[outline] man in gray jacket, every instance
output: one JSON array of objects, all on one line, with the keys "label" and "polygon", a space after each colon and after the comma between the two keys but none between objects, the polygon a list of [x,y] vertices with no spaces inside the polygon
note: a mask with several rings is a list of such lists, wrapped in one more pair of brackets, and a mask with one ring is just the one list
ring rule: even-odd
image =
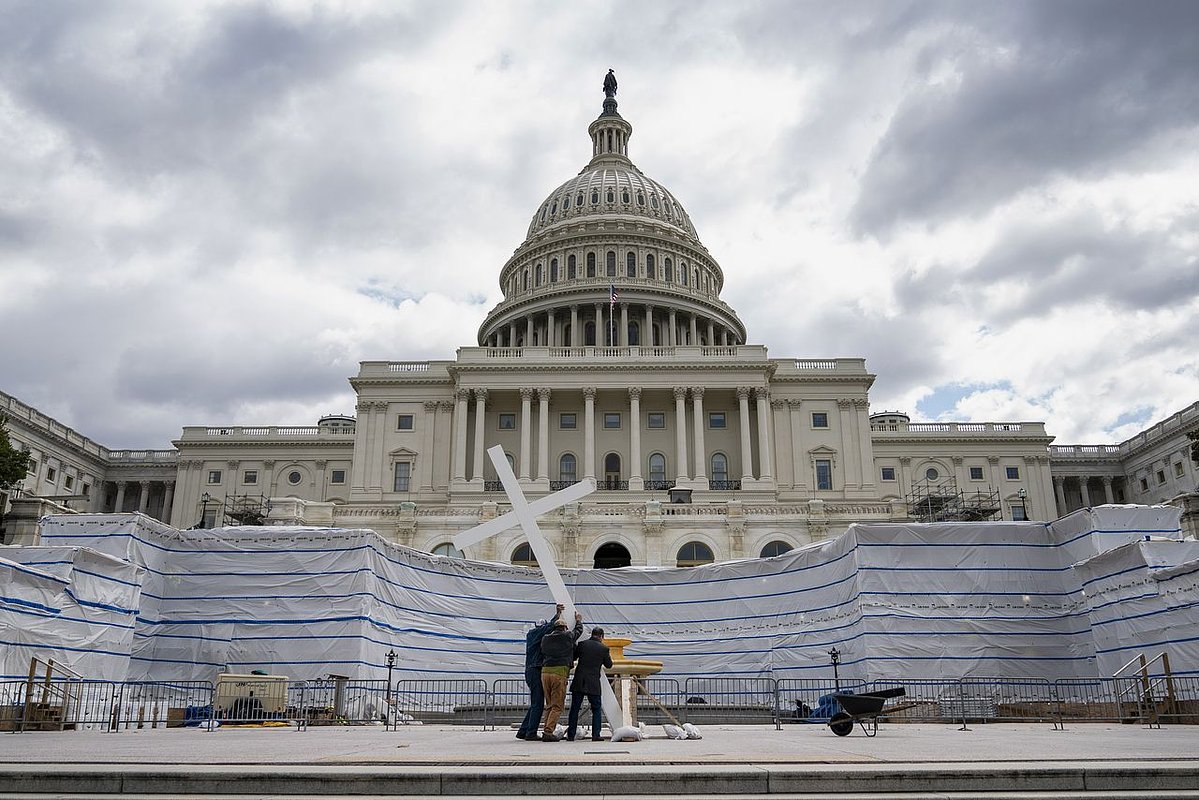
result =
[{"label": "man in gray jacket", "polygon": [[560,740],[554,733],[558,721],[564,709],[566,686],[574,656],[574,645],[583,632],[582,615],[576,612],[574,630],[568,631],[565,621],[560,618],[556,620],[553,630],[542,639],[541,648],[544,658],[541,674],[546,707],[542,741],[556,742]]},{"label": "man in gray jacket", "polygon": [[601,714],[601,701],[602,683],[605,679],[601,672],[601,667],[611,668],[613,664],[608,646],[603,642],[604,632],[602,628],[596,627],[591,631],[591,638],[578,643],[575,648],[575,656],[578,660],[571,688],[572,699],[566,734],[567,740],[574,740],[583,699],[585,696],[590,706],[592,717],[592,741],[599,741],[602,721]]}]

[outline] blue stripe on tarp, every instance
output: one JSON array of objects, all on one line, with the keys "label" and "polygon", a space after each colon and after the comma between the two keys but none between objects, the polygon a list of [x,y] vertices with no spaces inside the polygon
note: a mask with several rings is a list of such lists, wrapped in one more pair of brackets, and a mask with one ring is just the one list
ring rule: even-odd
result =
[{"label": "blue stripe on tarp", "polygon": [[83,569],[77,567],[73,570],[78,573],[95,577],[123,585],[135,588],[141,588],[142,583],[123,580],[118,578]]},{"label": "blue stripe on tarp", "polygon": [[[1188,611],[1194,608],[1198,604],[1194,603],[1189,603],[1185,605],[1169,607],[1152,611],[1100,620],[1096,620],[1092,622],[1092,626],[1095,627],[1165,614]],[[1158,597],[1155,595],[1147,595],[1146,597]]]},{"label": "blue stripe on tarp", "polygon": [[[127,653],[111,651],[93,647],[84,648],[67,646],[62,644],[48,645],[39,643],[35,644],[0,639],[0,645],[55,650],[93,654],[117,657],[128,657]],[[28,678],[28,674],[23,677]]]},{"label": "blue stripe on tarp", "polygon": [[1144,648],[1191,643],[1199,641],[1199,636],[1190,636],[1192,637],[1166,639],[1148,642],[1144,641],[1140,641],[1134,644],[1109,648],[1096,649],[1096,654],[1104,654],[1132,650],[1139,650]]},{"label": "blue stripe on tarp", "polygon": [[65,585],[69,585],[71,581],[43,571],[32,570],[25,568],[20,562],[8,561],[8,564],[0,565],[0,568],[6,568],[41,579],[53,581]]},{"label": "blue stripe on tarp", "polygon": [[90,601],[86,601],[79,598],[69,589],[64,592],[81,606],[101,609],[129,615],[135,615],[139,612],[135,609],[128,609],[116,606]]},{"label": "blue stripe on tarp", "polygon": [[875,595],[882,596],[955,596],[972,597],[983,596],[988,597],[993,596],[1042,597],[1040,596],[1067,597],[1077,594],[1077,590],[1066,592],[1045,592],[1023,591],[998,592],[981,590],[964,592],[936,591],[885,591],[860,589],[858,593],[862,597]]},{"label": "blue stripe on tarp", "polygon": [[1157,567],[1141,563],[1115,572],[1094,577],[1082,582],[1081,586],[1084,588],[1096,582],[1138,571],[1146,571],[1151,572],[1166,567]]},{"label": "blue stripe on tarp", "polygon": [[865,566],[860,565],[856,568],[860,571],[901,572],[919,572],[923,573],[934,572],[1051,572],[1059,573],[1070,571],[1073,567],[1047,567],[1009,566],[997,567],[975,566],[933,567],[922,565],[917,565],[893,567]]},{"label": "blue stripe on tarp", "polygon": [[56,608],[37,603],[19,598],[4,595],[0,595],[0,602],[8,603],[14,605],[35,609],[56,616],[61,614],[61,610]]}]

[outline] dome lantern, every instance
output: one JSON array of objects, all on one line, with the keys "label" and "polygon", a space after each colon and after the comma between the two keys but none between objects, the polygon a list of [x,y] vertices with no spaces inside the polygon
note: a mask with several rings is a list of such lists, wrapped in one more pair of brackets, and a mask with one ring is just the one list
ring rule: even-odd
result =
[{"label": "dome lantern", "polygon": [[589,127],[588,131],[592,141],[593,151],[592,163],[602,159],[609,159],[631,164],[628,157],[628,142],[632,132],[632,126],[620,116],[617,110],[617,102],[615,98],[617,84],[614,71],[610,68],[604,80],[603,88],[605,96],[602,113]]}]

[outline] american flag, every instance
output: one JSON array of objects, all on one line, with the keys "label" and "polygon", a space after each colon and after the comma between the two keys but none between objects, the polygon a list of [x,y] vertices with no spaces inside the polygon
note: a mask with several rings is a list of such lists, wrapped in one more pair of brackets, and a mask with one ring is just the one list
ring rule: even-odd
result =
[{"label": "american flag", "polygon": [[610,284],[610,306],[614,306],[619,296],[614,284]]}]

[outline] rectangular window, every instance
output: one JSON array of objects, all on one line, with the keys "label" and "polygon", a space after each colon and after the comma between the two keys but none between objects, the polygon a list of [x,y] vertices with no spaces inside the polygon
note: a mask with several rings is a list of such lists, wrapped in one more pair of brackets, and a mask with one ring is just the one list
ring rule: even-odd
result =
[{"label": "rectangular window", "polygon": [[881,479],[884,481],[895,481],[896,477],[894,467],[881,467]]},{"label": "rectangular window", "polygon": [[1147,479],[1141,478],[1139,482],[1140,484],[1140,492],[1147,492],[1149,488]]},{"label": "rectangular window", "polygon": [[1174,462],[1174,472],[1175,476],[1180,478],[1184,476],[1184,468],[1182,462]]},{"label": "rectangular window", "polygon": [[222,470],[209,470],[207,482],[209,485],[220,484],[222,480]]},{"label": "rectangular window", "polygon": [[90,497],[91,486],[87,483],[83,483],[82,486],[81,491],[84,497]]},{"label": "rectangular window", "polygon": [[560,429],[569,430],[577,429],[577,417],[575,413],[571,412],[564,412],[559,414],[559,425]]},{"label": "rectangular window", "polygon": [[74,482],[73,476],[69,475],[64,475],[64,488],[69,490],[73,488]]},{"label": "rectangular window", "polygon": [[816,481],[816,488],[819,490],[832,490],[832,469],[830,460],[819,459],[815,461]]},{"label": "rectangular window", "polygon": [[46,482],[52,483],[56,482],[57,476],[57,470],[53,467],[47,465],[46,472]]},{"label": "rectangular window", "polygon": [[1026,507],[1022,504],[1011,504],[1011,516],[1014,521],[1026,521],[1027,519]]},{"label": "rectangular window", "polygon": [[1005,472],[1007,480],[1020,480],[1020,471],[1018,467],[1009,467],[1011,466],[1005,468]]},{"label": "rectangular window", "polygon": [[35,459],[30,461],[29,467],[28,474],[32,475],[36,475],[38,471],[39,462]]},{"label": "rectangular window", "polygon": [[397,462],[395,465],[394,492],[408,492],[410,487],[411,467],[411,462]]},{"label": "rectangular window", "polygon": [[978,467],[973,466],[969,468],[969,476],[971,480],[983,480],[983,467]]},{"label": "rectangular window", "polygon": [[813,412],[811,416],[813,428],[829,428],[828,415],[826,412]]},{"label": "rectangular window", "polygon": [[516,430],[516,415],[513,413],[502,413],[498,415],[498,426],[500,430]]},{"label": "rectangular window", "polygon": [[330,483],[335,484],[344,484],[346,481],[346,470],[342,469],[335,469],[331,471]]},{"label": "rectangular window", "polygon": [[603,429],[621,429],[621,414],[617,412],[605,412],[603,415]]},{"label": "rectangular window", "polygon": [[647,415],[647,429],[666,429],[666,414],[663,412],[649,412]]},{"label": "rectangular window", "polygon": [[243,474],[243,484],[248,485],[256,485],[258,482],[258,470],[246,470]]},{"label": "rectangular window", "polygon": [[1166,483],[1166,478],[1164,470],[1157,470],[1156,475],[1158,485]]},{"label": "rectangular window", "polygon": [[709,412],[709,429],[721,429],[726,428],[726,416],[725,412]]},{"label": "rectangular window", "polygon": [[413,430],[414,426],[414,416],[411,414],[400,414],[397,418],[397,430]]}]

